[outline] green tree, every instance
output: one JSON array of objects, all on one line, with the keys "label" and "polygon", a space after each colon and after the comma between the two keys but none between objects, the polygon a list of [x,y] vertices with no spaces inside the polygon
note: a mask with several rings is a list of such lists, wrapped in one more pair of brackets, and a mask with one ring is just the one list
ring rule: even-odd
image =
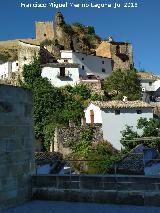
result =
[{"label": "green tree", "polygon": [[[160,139],[157,137],[160,137],[160,120],[155,118],[147,120],[146,118],[140,118],[138,121],[137,125],[137,129],[141,130],[141,134],[139,134],[135,131],[133,131],[133,128],[128,126],[126,128],[123,132],[122,130],[122,135],[121,142],[124,147],[124,151],[127,152],[134,148],[138,145],[141,144],[147,145],[147,146],[156,148],[156,149],[160,151]],[[149,138],[145,140],[141,140],[141,138]]]},{"label": "green tree", "polygon": [[87,173],[94,174],[99,173],[99,174],[103,173],[107,173],[110,169],[114,160],[119,159],[119,155],[118,153],[109,142],[105,141],[101,141],[94,143],[92,142],[93,134],[93,128],[91,127],[87,127],[82,133],[79,141],[72,142],[70,145],[71,150],[72,148],[72,153],[70,157],[73,159],[73,167],[82,173]]},{"label": "green tree", "polygon": [[84,103],[90,96],[90,90],[86,86],[82,85],[78,85],[74,87],[68,86],[60,88],[54,87],[47,79],[41,77],[41,62],[40,58],[35,57],[33,63],[24,66],[23,73],[23,82],[20,82],[22,86],[32,90],[34,102],[34,114],[35,130],[36,138],[41,139],[46,150],[48,150],[50,146],[50,142],[52,139],[55,127],[60,126],[66,126],[69,122],[71,120],[76,123],[79,124],[83,115],[84,111]]},{"label": "green tree", "polygon": [[137,75],[137,71],[134,69],[130,70],[121,70],[113,71],[111,75],[105,80],[104,85],[104,89],[109,93],[116,92],[116,93],[113,98],[114,99],[118,100],[122,100],[123,96],[127,96],[128,98],[128,100],[139,100],[141,97],[141,89],[140,82]]}]

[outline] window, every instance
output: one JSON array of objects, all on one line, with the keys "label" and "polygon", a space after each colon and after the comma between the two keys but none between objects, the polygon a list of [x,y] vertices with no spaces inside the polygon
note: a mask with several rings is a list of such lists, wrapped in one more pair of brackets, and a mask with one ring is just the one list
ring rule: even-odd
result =
[{"label": "window", "polygon": [[107,71],[103,68],[102,67],[102,72],[105,73]]},{"label": "window", "polygon": [[44,34],[44,37],[46,37],[46,34]]},{"label": "window", "polygon": [[65,77],[65,67],[60,67],[60,77]]},{"label": "window", "polygon": [[115,110],[115,115],[119,115],[120,114],[120,110]]},{"label": "window", "polygon": [[104,61],[102,61],[102,64],[104,64]]},{"label": "window", "polygon": [[16,66],[18,66],[18,63],[16,63]]},{"label": "window", "polygon": [[82,65],[82,70],[84,70],[84,65]]},{"label": "window", "polygon": [[142,110],[137,110],[137,114],[142,114]]},{"label": "window", "polygon": [[84,60],[84,58],[81,59]]},{"label": "window", "polygon": [[23,61],[27,60],[26,56],[25,55],[23,59],[25,60]]},{"label": "window", "polygon": [[6,74],[4,74],[4,78],[6,78]]},{"label": "window", "polygon": [[1,75],[1,79],[3,79],[3,75]]},{"label": "window", "polygon": [[63,61],[66,63],[69,61],[66,59]]},{"label": "window", "polygon": [[152,82],[149,82],[149,86],[152,86]]}]

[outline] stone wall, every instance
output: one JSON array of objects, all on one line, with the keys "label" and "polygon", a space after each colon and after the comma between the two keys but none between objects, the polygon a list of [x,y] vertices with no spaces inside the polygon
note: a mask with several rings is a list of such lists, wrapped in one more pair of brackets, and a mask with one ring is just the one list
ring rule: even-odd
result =
[{"label": "stone wall", "polygon": [[[69,150],[68,144],[73,142],[73,143],[79,140],[81,135],[86,128],[87,127],[69,127],[67,128],[58,128],[55,130],[54,141],[54,146],[52,143],[51,149],[52,149],[51,151],[59,152],[63,154],[64,155],[66,155],[70,153],[70,148]],[[102,141],[103,139],[103,137],[102,126],[97,124],[93,128],[93,137],[92,141],[94,142],[98,141]]]},{"label": "stone wall", "polygon": [[96,55],[99,56],[110,58],[112,59],[112,69],[114,70],[121,69],[126,70],[130,69],[130,66],[133,65],[133,57],[132,44],[125,42],[103,41],[96,50]]},{"label": "stone wall", "polygon": [[80,84],[86,85],[91,91],[93,93],[100,95],[104,95],[104,91],[102,89],[101,81],[99,80],[82,80],[81,79]]},{"label": "stone wall", "polygon": [[39,176],[33,176],[32,180],[33,186],[32,191],[33,199],[42,200],[62,201],[66,201],[73,202],[73,201],[80,202],[87,202],[117,204],[124,205],[122,204],[143,205],[160,206],[160,188],[159,190],[160,182],[160,177],[131,176],[97,175],[65,175],[61,176],[55,175],[48,175],[44,176],[37,175]]},{"label": "stone wall", "polygon": [[17,205],[26,201],[31,198],[31,175],[34,174],[35,163],[34,160],[34,142],[33,119],[33,113],[32,109],[33,105],[31,91],[17,87],[4,85],[0,85],[0,209],[11,207]]},{"label": "stone wall", "polygon": [[49,22],[36,22],[35,26],[36,28],[36,40],[40,42],[46,39],[51,40],[55,39],[54,38],[54,34],[53,23],[52,21],[47,21]]}]

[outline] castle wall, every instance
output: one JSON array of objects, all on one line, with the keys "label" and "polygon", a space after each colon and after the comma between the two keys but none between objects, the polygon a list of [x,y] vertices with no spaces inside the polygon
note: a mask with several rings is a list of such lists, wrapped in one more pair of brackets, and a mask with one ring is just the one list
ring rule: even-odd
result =
[{"label": "castle wall", "polygon": [[31,177],[34,173],[35,162],[34,161],[34,141],[33,118],[33,109],[32,96],[29,90],[11,86],[4,85],[0,85],[0,95],[1,99],[0,104],[0,209],[8,208],[22,203],[26,201],[31,199],[31,183],[30,181]]},{"label": "castle wall", "polygon": [[54,34],[53,23],[52,21],[48,22],[36,22],[36,40],[41,41],[46,40],[44,39],[52,40],[54,38]]}]

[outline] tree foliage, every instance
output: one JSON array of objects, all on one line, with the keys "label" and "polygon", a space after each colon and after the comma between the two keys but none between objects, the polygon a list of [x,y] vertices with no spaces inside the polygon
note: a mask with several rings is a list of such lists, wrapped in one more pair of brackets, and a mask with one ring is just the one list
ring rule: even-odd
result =
[{"label": "tree foliage", "polygon": [[140,82],[138,78],[137,73],[135,69],[131,69],[133,70],[121,70],[113,71],[111,75],[105,80],[104,85],[104,89],[109,93],[115,92],[116,90],[116,93],[113,98],[114,99],[118,100],[122,100],[123,96],[127,96],[128,98],[128,100],[139,100],[141,96],[141,89]]},{"label": "tree foliage", "polygon": [[84,112],[84,101],[90,97],[90,90],[86,86],[82,85],[78,85],[74,87],[68,86],[60,88],[54,87],[47,79],[41,77],[41,62],[40,58],[35,57],[33,63],[24,66],[23,75],[23,81],[22,86],[31,89],[33,94],[34,104],[34,116],[35,128],[36,138],[41,139],[46,150],[48,150],[50,145],[51,140],[53,136],[54,128],[57,126],[66,126],[69,122],[71,120],[76,123],[80,123],[82,117]]},{"label": "tree foliage", "polygon": [[[138,145],[141,144],[147,145],[147,146],[156,148],[156,149],[160,151],[160,139],[159,139],[155,137],[160,137],[160,120],[155,118],[147,120],[146,118],[140,118],[138,121],[137,125],[137,129],[140,130],[141,134],[134,131],[132,127],[128,126],[126,128],[123,132],[122,130],[122,137],[121,142],[124,147],[124,151],[127,152],[134,148]],[[148,137],[148,140],[141,140],[141,138],[145,138],[143,137]],[[137,139],[139,140],[136,140]]]},{"label": "tree foliage", "polygon": [[71,157],[73,160],[78,160],[78,162],[76,161],[73,163],[73,167],[81,173],[88,173],[92,174],[101,173],[107,173],[110,169],[112,165],[113,161],[119,157],[118,153],[109,142],[105,141],[101,141],[94,143],[92,142],[93,134],[93,128],[91,127],[87,127],[82,133],[79,141],[74,142],[71,146],[72,152]]}]

